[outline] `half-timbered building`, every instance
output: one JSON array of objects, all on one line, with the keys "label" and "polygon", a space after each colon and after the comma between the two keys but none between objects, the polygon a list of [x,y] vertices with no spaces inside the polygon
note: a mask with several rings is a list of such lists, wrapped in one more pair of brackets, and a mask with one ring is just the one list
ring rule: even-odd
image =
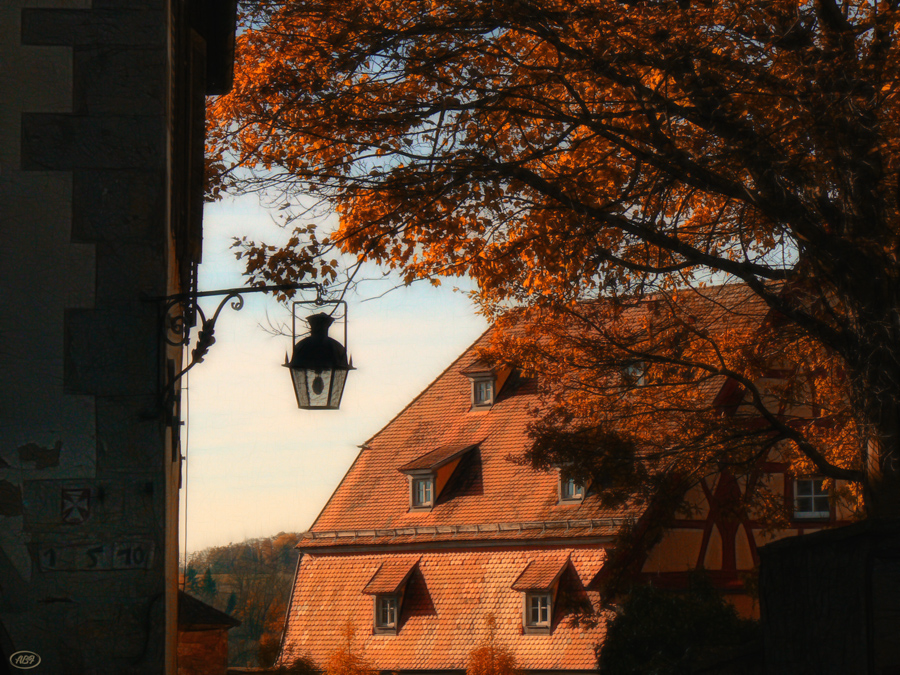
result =
[{"label": "half-timbered building", "polygon": [[[301,554],[289,606],[280,662],[286,665],[303,655],[322,665],[351,639],[351,651],[379,670],[403,672],[462,671],[470,653],[493,629],[495,641],[512,651],[519,669],[544,672],[596,670],[595,646],[603,640],[604,621],[571,621],[586,607],[599,605],[602,572],[622,527],[640,526],[644,513],[632,507],[604,508],[593,488],[566,477],[558,469],[538,470],[520,460],[529,444],[528,425],[540,403],[537,382],[509,369],[490,368],[479,356],[490,340],[490,330],[366,444],[312,527],[298,543]],[[757,546],[770,540],[754,522],[717,510],[717,502],[746,488],[746,481],[725,473],[700,482],[687,497],[693,508],[677,520],[655,547],[637,563],[638,576],[667,587],[683,586],[691,569],[703,568],[746,616],[756,612],[754,599],[743,588],[744,577],[758,564]],[[795,508],[791,535],[835,521],[833,507],[819,478],[790,479],[776,462],[759,468]]]}]

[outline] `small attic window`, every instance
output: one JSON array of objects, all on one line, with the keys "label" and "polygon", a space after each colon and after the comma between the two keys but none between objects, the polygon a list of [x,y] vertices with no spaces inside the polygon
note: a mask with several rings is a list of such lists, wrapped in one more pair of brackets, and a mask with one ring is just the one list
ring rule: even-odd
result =
[{"label": "small attic window", "polygon": [[400,619],[406,587],[420,559],[419,557],[404,557],[383,562],[361,593],[373,596],[373,624],[374,632],[380,634],[397,634],[400,624]]},{"label": "small attic window", "polygon": [[498,394],[512,371],[512,367],[504,366],[495,368],[481,361],[477,361],[466,368],[461,372],[469,379],[471,390],[471,402],[472,410],[488,410],[495,404]]},{"label": "small attic window", "polygon": [[411,487],[412,491],[412,507],[417,508],[430,507],[433,505],[434,483],[434,478],[432,474],[427,476],[418,478],[413,478]]},{"label": "small attic window", "polygon": [[548,592],[546,593],[526,593],[525,624],[526,628],[545,628],[549,630],[552,613],[552,594]]},{"label": "small attic window", "polygon": [[576,477],[571,475],[572,467],[566,465],[556,466],[558,473],[558,500],[560,504],[580,504],[584,500],[587,490],[588,485]]},{"label": "small attic window", "polygon": [[583,501],[585,493],[584,486],[573,478],[564,477],[561,472],[560,476],[559,497],[559,502],[578,503]]},{"label": "small attic window", "polygon": [[376,632],[396,632],[397,626],[398,604],[398,595],[376,595],[375,624]]},{"label": "small attic window", "polygon": [[427,453],[400,467],[398,471],[406,475],[409,485],[409,505],[410,511],[430,511],[462,458],[466,453],[475,448],[478,444],[454,444],[440,447]]},{"label": "small attic window", "polygon": [[494,397],[495,380],[492,378],[486,378],[482,379],[472,379],[472,405],[475,407],[489,407],[493,405]]},{"label": "small attic window", "polygon": [[569,555],[545,555],[530,562],[512,585],[512,589],[521,592],[523,600],[522,611],[523,630],[527,634],[550,634],[552,629],[554,606],[560,580],[569,563]]}]

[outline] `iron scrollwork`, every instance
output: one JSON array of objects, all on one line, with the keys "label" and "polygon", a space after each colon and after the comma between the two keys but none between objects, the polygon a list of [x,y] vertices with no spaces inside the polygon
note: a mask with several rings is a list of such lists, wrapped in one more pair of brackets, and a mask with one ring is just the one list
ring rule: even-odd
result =
[{"label": "iron scrollwork", "polygon": [[[163,393],[164,408],[173,396],[177,382],[192,368],[198,363],[202,363],[210,348],[215,342],[215,325],[222,310],[229,302],[232,310],[239,311],[244,307],[243,295],[248,293],[269,292],[279,292],[299,290],[316,290],[316,298],[312,301],[317,305],[324,304],[322,285],[315,283],[298,283],[186,293],[151,299],[164,302],[164,339],[169,345],[186,347],[191,343],[190,328],[187,316],[199,316],[199,325],[196,342],[189,363],[168,382]],[[223,296],[212,316],[208,317],[198,302],[199,298]]]}]

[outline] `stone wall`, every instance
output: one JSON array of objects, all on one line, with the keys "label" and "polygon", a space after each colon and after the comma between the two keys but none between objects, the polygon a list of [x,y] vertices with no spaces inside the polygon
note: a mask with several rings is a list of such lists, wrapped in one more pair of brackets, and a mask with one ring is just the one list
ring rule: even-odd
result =
[{"label": "stone wall", "polygon": [[[167,371],[175,368],[180,352],[161,341],[159,305],[144,298],[180,291],[195,265],[200,227],[186,227],[193,199],[184,167],[192,166],[190,130],[197,113],[191,66],[186,4],[177,0],[11,0],[0,4],[0,218],[4,242],[0,249],[0,462],[0,649],[4,663],[14,651],[28,650],[42,659],[32,673],[158,673],[174,671],[178,477],[177,404],[164,411],[160,394]],[[191,232],[191,246],[177,239]]]}]

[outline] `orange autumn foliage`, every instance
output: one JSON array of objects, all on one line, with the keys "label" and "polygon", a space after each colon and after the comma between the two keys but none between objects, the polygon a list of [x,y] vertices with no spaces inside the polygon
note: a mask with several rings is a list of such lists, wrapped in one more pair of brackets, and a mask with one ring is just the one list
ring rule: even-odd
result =
[{"label": "orange autumn foliage", "polygon": [[496,618],[491,613],[485,617],[486,635],[480,644],[469,653],[466,669],[466,675],[520,675],[521,671],[517,668],[515,657],[507,646],[498,641],[496,634]]},{"label": "orange autumn foliage", "polygon": [[[900,338],[900,206],[898,202],[900,99],[900,17],[896,1],[694,1],[428,0],[388,3],[371,0],[258,0],[245,3],[234,90],[210,104],[210,197],[222,190],[265,190],[297,227],[288,245],[277,247],[242,240],[237,243],[251,281],[337,280],[340,255],[398,270],[406,282],[466,274],[476,280],[482,307],[498,319],[510,308],[545,339],[528,346],[510,332],[497,357],[553,375],[547,415],[536,427],[537,463],[552,462],[563,438],[584,449],[572,462],[578,472],[616,463],[596,447],[637,447],[655,458],[650,488],[731,466],[738,472],[774,450],[798,473],[815,473],[855,486],[871,516],[900,514]],[[707,286],[720,280],[741,281],[757,318],[748,323],[744,307],[729,308],[719,323],[729,329],[705,333],[702,317],[722,308]],[[638,397],[614,378],[637,363],[650,364]],[[727,378],[744,398],[723,408],[710,388]],[[307,217],[319,204],[337,214],[337,227],[321,232]]]},{"label": "orange autumn foliage", "polygon": [[348,620],[343,627],[342,634],[345,640],[345,644],[330,655],[324,666],[324,675],[373,675],[377,670],[354,650],[353,642],[356,634],[356,628],[352,621]]}]

